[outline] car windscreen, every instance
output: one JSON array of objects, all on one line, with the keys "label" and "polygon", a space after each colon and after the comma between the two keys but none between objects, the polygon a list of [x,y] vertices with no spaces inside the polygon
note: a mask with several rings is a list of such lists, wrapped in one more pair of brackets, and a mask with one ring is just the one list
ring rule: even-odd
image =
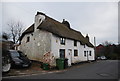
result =
[{"label": "car windscreen", "polygon": [[16,51],[10,51],[11,55],[11,57],[20,57],[20,54]]},{"label": "car windscreen", "polygon": [[21,57],[25,57],[25,54],[23,52],[19,51],[17,52],[19,53]]}]

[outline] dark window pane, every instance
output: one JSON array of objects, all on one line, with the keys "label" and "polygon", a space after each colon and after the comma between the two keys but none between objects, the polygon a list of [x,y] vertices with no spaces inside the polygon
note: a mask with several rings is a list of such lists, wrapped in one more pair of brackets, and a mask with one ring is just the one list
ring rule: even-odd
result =
[{"label": "dark window pane", "polygon": [[86,58],[86,51],[84,51],[84,55]]},{"label": "dark window pane", "polygon": [[26,43],[27,42],[31,41],[30,40],[30,37],[28,35]]},{"label": "dark window pane", "polygon": [[77,42],[78,41],[74,40],[74,46],[77,46]]},{"label": "dark window pane", "polygon": [[91,51],[89,51],[89,56],[91,56]]},{"label": "dark window pane", "polygon": [[20,57],[20,54],[16,51],[10,51],[11,55],[11,57]]},{"label": "dark window pane", "polygon": [[78,50],[74,50],[74,56],[78,56]]}]

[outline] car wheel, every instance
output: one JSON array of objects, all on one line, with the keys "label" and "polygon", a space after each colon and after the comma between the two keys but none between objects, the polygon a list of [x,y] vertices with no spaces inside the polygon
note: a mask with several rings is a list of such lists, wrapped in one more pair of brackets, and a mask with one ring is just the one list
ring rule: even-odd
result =
[{"label": "car wheel", "polygon": [[2,66],[2,72],[5,73],[10,71],[11,66],[10,59],[7,59],[7,63],[3,65]]}]

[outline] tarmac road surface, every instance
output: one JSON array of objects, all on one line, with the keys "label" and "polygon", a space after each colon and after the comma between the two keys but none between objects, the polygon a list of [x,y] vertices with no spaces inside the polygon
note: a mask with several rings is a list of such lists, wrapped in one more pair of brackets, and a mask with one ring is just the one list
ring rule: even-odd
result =
[{"label": "tarmac road surface", "polygon": [[12,77],[5,77],[3,78],[12,79],[118,79],[118,77],[120,74],[118,71],[118,63],[120,63],[120,61],[116,60],[100,60],[98,61],[89,63],[81,64],[73,66],[72,67],[67,69],[54,72],[51,71],[51,72],[40,74],[30,75],[26,76]]}]

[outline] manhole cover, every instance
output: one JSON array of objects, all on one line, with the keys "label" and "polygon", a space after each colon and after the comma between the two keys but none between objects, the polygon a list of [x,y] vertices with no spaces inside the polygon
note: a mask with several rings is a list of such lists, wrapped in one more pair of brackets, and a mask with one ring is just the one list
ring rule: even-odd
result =
[{"label": "manhole cover", "polygon": [[107,77],[111,75],[106,73],[105,73],[101,73],[97,75],[99,75],[105,77]]}]

